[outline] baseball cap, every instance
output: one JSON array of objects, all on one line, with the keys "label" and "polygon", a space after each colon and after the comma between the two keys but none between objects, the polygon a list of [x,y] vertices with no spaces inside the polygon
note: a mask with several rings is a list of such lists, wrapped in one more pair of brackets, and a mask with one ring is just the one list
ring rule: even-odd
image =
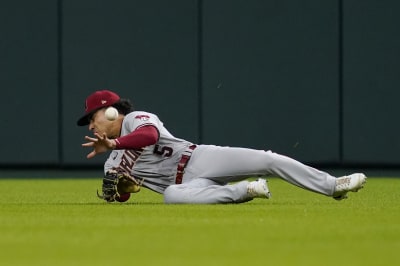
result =
[{"label": "baseball cap", "polygon": [[119,101],[120,100],[120,96],[113,92],[108,90],[100,90],[93,93],[86,98],[85,105],[85,114],[77,121],[77,125],[80,126],[84,126],[89,124],[90,117],[95,113],[98,109],[110,106]]}]

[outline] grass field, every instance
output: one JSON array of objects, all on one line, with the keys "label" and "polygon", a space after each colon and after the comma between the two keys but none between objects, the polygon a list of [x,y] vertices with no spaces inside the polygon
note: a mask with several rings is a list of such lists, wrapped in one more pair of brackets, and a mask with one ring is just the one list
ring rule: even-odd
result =
[{"label": "grass field", "polygon": [[366,188],[358,193],[352,193],[349,199],[338,202],[327,197],[307,192],[286,183],[280,179],[270,178],[269,185],[274,197],[270,200],[258,199],[244,204],[212,205],[164,205],[160,195],[144,190],[125,203],[107,204],[96,198],[96,190],[100,185],[100,179],[0,179],[0,235],[1,265],[55,265],[59,266],[68,265],[163,265],[308,265],[400,265],[400,178],[369,178]]}]

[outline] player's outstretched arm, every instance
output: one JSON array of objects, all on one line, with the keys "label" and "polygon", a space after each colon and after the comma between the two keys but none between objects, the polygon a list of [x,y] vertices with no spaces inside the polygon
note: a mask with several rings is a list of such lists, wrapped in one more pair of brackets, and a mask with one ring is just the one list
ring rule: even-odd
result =
[{"label": "player's outstretched arm", "polygon": [[144,126],[135,130],[129,134],[115,139],[109,139],[105,133],[102,135],[95,133],[95,137],[84,136],[88,142],[81,145],[87,147],[93,147],[93,151],[87,155],[88,159],[92,158],[98,154],[103,153],[110,149],[140,149],[147,146],[154,145],[158,141],[159,137],[159,133],[157,128],[151,125],[147,125],[149,126]]}]

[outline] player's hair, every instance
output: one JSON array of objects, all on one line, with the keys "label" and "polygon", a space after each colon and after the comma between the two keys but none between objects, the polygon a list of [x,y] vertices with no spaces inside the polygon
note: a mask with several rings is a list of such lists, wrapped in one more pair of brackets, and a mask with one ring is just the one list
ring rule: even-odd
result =
[{"label": "player's hair", "polygon": [[112,105],[112,106],[116,108],[120,114],[126,115],[134,111],[134,109],[133,105],[130,101],[129,99],[120,99],[120,100]]}]

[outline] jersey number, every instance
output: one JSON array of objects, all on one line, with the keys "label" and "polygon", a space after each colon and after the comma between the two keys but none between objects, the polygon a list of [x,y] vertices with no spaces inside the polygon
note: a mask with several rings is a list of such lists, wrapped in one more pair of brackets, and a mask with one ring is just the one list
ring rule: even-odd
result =
[{"label": "jersey number", "polygon": [[161,147],[160,145],[155,145],[153,152],[154,153],[162,156],[169,157],[172,155],[173,151],[174,150],[170,147],[166,146]]}]

